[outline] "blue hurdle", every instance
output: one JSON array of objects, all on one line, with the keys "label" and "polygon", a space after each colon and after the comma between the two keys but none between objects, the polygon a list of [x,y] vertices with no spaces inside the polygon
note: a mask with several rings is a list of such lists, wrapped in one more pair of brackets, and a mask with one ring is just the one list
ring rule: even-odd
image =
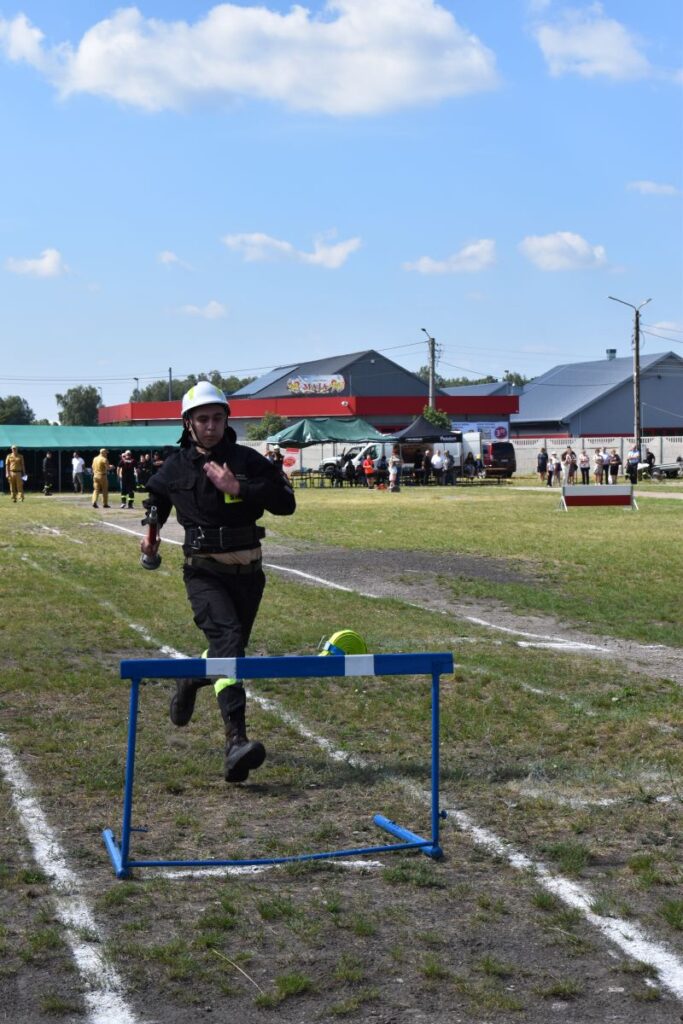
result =
[{"label": "blue hurdle", "polygon": [[[128,739],[125,773],[121,843],[117,842],[111,829],[102,830],[103,840],[118,878],[128,878],[131,869],[149,867],[241,867],[356,856],[415,849],[436,860],[444,854],[439,843],[439,819],[446,816],[439,808],[439,697],[440,675],[453,672],[453,656],[448,653],[416,653],[411,654],[304,656],[189,659],[131,659],[120,662],[120,678],[130,680]],[[133,790],[140,686],[145,679],[227,677],[242,679],[277,679],[352,676],[393,676],[398,675],[431,675],[431,837],[427,840],[378,813],[372,817],[375,824],[401,841],[393,844],[269,858],[171,860],[167,859],[141,860],[129,859],[132,827]]]}]

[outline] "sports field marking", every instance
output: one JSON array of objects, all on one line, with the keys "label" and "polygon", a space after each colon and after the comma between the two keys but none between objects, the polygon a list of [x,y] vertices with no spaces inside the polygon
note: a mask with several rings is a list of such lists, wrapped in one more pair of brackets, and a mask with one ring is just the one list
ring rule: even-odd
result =
[{"label": "sports field marking", "polygon": [[[0,767],[9,786],[13,805],[31,846],[35,862],[52,882],[57,915],[64,928],[66,940],[85,984],[83,996],[88,1009],[88,1020],[93,1024],[137,1024],[137,1019],[123,997],[123,985],[119,975],[101,952],[106,938],[100,931],[80,891],[81,885],[79,878],[69,867],[56,835],[50,827],[34,795],[30,781],[8,746],[7,738],[0,732]],[[91,941],[83,940],[82,935],[96,936]]]},{"label": "sports field marking", "polygon": [[[451,819],[479,845],[496,854],[504,856],[514,868],[527,872],[532,871],[540,884],[570,906],[577,909],[606,937],[630,956],[652,965],[657,970],[660,982],[683,1001],[683,962],[663,946],[649,939],[638,926],[616,917],[605,918],[590,910],[595,900],[588,891],[561,876],[552,874],[542,862],[532,860],[489,831],[475,824],[467,813],[456,810],[447,810],[447,819]],[[371,763],[359,756],[336,749],[329,740],[312,732],[294,715],[284,710],[276,701],[261,697],[245,687],[250,699],[263,708],[277,715],[301,735],[321,748],[334,760],[342,761],[362,769],[372,768]],[[408,794],[424,803],[429,803],[431,797],[412,783],[395,775],[396,780]],[[139,631],[143,628],[131,622],[131,627]],[[177,650],[172,657],[184,657]]]},{"label": "sports field marking", "polygon": [[569,906],[580,911],[588,922],[630,957],[653,966],[658,972],[658,981],[683,1002],[683,962],[676,954],[660,944],[652,941],[638,925],[617,917],[607,917],[597,914],[591,909],[594,899],[581,886],[561,876],[552,874],[545,865],[526,856],[488,830],[476,825],[466,813],[456,810],[447,810],[448,815],[454,818],[460,827],[471,835],[478,844],[496,855],[504,857],[512,866],[522,871],[531,871],[540,885],[556,896]]},{"label": "sports field marking", "polygon": [[[652,965],[657,970],[660,983],[683,1001],[683,961],[663,945],[650,939],[640,927],[623,919],[598,915],[591,909],[595,898],[579,885],[561,876],[551,873],[545,865],[516,850],[504,840],[478,825],[463,811],[453,809],[447,811],[447,820],[451,820],[478,845],[499,856],[503,856],[512,866],[521,871],[533,872],[539,883],[568,905],[580,911],[589,922],[630,957]],[[259,705],[279,715],[303,736],[315,743],[335,759],[363,768],[373,767],[365,759],[336,749],[330,741],[311,732],[293,715],[281,708],[275,701],[250,693],[250,697]],[[397,778],[397,782],[409,793],[423,802],[429,802],[430,796],[406,780]],[[130,627],[139,633],[146,632],[145,627],[129,622]],[[182,653],[166,648],[172,657],[183,657]],[[115,528],[140,536],[139,532],[120,527]],[[472,619],[486,626],[485,621]],[[166,543],[181,543],[167,540]],[[516,632],[502,627],[507,632]],[[151,642],[157,643],[147,634]]]},{"label": "sports field marking", "polygon": [[42,530],[56,536],[61,537],[75,544],[83,545],[85,541],[71,537],[67,534],[65,534],[60,530],[56,528],[50,527],[44,524],[39,524]]}]

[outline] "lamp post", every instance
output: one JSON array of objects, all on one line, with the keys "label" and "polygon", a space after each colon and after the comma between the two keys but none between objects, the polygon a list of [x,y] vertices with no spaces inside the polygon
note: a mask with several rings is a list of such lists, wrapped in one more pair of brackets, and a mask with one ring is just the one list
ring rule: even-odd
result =
[{"label": "lamp post", "polygon": [[133,401],[139,401],[139,377],[134,377],[133,379],[135,383],[134,397]]},{"label": "lamp post", "polygon": [[640,389],[640,310],[651,301],[650,297],[638,306],[612,296],[607,297],[612,300],[628,306],[634,310],[633,360],[633,384],[634,406],[634,446],[642,455],[641,442],[641,412]]},{"label": "lamp post", "polygon": [[428,403],[430,408],[434,409],[435,389],[435,340],[424,327],[420,329],[426,334],[428,342],[429,360],[428,366],[429,368],[429,398]]}]

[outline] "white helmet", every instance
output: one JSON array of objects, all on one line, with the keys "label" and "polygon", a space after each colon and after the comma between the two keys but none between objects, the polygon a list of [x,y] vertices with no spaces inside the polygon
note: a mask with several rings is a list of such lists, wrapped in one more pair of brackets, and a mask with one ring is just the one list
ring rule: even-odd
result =
[{"label": "white helmet", "polygon": [[182,415],[184,416],[192,410],[205,405],[214,404],[220,404],[226,407],[227,414],[230,415],[230,409],[223,391],[208,381],[200,381],[184,394],[182,400]]}]

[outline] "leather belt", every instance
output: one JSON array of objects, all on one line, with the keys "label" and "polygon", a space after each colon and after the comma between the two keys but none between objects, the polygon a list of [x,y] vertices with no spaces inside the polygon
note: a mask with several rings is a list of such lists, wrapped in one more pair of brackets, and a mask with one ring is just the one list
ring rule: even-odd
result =
[{"label": "leather belt", "polygon": [[215,528],[205,527],[191,527],[186,529],[185,538],[185,547],[194,552],[209,552],[243,550],[258,546],[259,542],[265,535],[265,528],[254,526],[240,527],[239,528],[224,526]]}]

